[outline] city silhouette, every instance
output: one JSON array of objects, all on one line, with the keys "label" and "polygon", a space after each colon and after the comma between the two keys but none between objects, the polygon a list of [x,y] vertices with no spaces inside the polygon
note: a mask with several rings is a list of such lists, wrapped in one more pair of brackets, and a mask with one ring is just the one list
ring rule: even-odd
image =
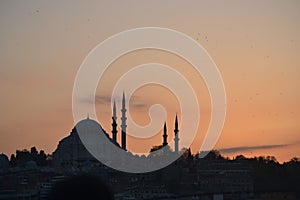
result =
[{"label": "city silhouette", "polygon": [[[162,144],[154,144],[147,156],[141,156],[145,159],[149,158],[182,153],[179,159],[164,168],[149,173],[124,173],[106,166],[91,155],[82,142],[78,134],[76,126],[72,129],[70,135],[59,141],[57,148],[52,154],[46,154],[43,150],[37,151],[35,146],[29,150],[18,150],[9,158],[4,154],[0,154],[0,199],[81,199],[88,197],[95,199],[201,199],[294,199],[300,198],[299,188],[300,180],[300,158],[294,158],[287,162],[280,164],[274,156],[246,158],[241,154],[232,159],[223,157],[217,150],[212,150],[203,158],[199,158],[199,153],[192,154],[190,147],[179,150],[178,142],[179,138],[179,126],[176,114],[174,125],[174,151],[168,145],[168,137],[167,124],[163,123]],[[103,130],[106,138],[117,147],[131,155],[126,149],[126,116],[125,97],[123,93],[122,105],[121,132],[122,136],[121,146],[117,140],[117,110],[115,101],[113,105],[111,136]],[[83,122],[92,120],[88,117]]]}]

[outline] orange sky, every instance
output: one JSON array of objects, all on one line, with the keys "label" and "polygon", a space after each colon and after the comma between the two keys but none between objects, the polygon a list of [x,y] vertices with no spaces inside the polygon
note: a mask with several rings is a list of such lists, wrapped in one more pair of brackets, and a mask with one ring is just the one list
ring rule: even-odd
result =
[{"label": "orange sky", "polygon": [[[147,2],[137,1],[116,2],[109,1],[82,3],[71,1],[64,1],[60,3],[33,1],[22,2],[0,1],[0,88],[1,96],[0,111],[0,151],[9,155],[17,149],[29,148],[35,146],[49,153],[53,152],[61,138],[67,136],[73,127],[72,108],[72,92],[75,75],[87,53],[109,36],[128,29],[147,26],[154,26],[170,28],[185,33],[200,43],[208,52],[220,70],[225,85],[227,98],[227,115],[223,131],[216,146],[217,149],[227,149],[224,154],[230,156],[243,153],[248,156],[261,155],[275,155],[281,162],[300,155],[300,96],[298,87],[300,83],[300,53],[299,1],[250,1],[246,2],[234,1],[219,2],[215,1],[177,1],[172,0]],[[122,57],[113,63],[106,77],[98,86],[97,95],[106,97],[117,78],[128,69],[138,64],[154,61],[170,65],[186,76],[196,90],[201,110],[199,134],[192,146],[193,151],[198,150],[209,122],[210,112],[209,94],[201,77],[194,76],[189,66],[184,60],[166,52],[154,51],[139,51]],[[174,97],[166,90],[153,85],[139,89],[135,95],[140,98],[132,99],[131,103],[134,119],[142,125],[148,122],[147,107],[154,103],[165,105],[169,115],[167,119],[170,133],[173,129],[174,114],[178,111],[178,105]],[[104,128],[110,132],[110,107],[104,104],[97,104],[97,115]],[[156,137],[142,144],[129,139],[128,148],[133,151],[142,151],[153,145],[161,142],[160,132]],[[158,90],[163,94],[160,98],[155,96]],[[135,104],[144,104],[144,107],[135,108]]]}]

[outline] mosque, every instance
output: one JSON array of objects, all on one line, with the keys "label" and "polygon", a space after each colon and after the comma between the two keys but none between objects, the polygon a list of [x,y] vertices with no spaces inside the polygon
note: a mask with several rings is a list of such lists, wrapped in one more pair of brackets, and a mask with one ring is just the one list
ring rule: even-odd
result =
[{"label": "mosque", "polygon": [[[92,162],[98,162],[88,151],[83,144],[80,138],[76,129],[77,124],[72,130],[69,136],[62,139],[59,143],[56,149],[53,153],[53,160],[55,165],[64,167],[88,165]],[[126,113],[127,109],[125,103],[125,93],[123,93],[122,101],[121,116],[121,145],[118,143],[117,138],[118,131],[116,103],[114,102],[113,106],[112,127],[112,138],[110,138],[109,134],[103,129],[101,125],[100,126],[103,132],[108,139],[117,146],[123,150],[127,151],[126,144],[126,130],[127,126],[126,121],[127,120]],[[176,114],[175,120],[174,139],[174,152],[178,154],[179,148],[179,136],[178,119]],[[168,145],[168,141],[167,140],[168,136],[167,131],[167,126],[165,122],[164,127],[163,136],[163,140],[162,144],[156,147],[156,149],[151,148],[151,152],[159,149]],[[88,116],[87,119],[82,120],[90,120]]]}]

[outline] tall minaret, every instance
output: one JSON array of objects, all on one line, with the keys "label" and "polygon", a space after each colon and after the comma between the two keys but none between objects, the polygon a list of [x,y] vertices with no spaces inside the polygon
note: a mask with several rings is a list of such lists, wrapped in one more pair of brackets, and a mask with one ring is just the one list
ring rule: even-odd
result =
[{"label": "tall minaret", "polygon": [[122,131],[121,140],[122,138],[122,149],[126,150],[126,126],[127,128],[126,121],[127,120],[126,113],[125,97],[125,95],[123,91],[122,106],[122,110],[121,108],[122,115],[121,119],[122,123],[121,125]]},{"label": "tall minaret", "polygon": [[178,124],[177,114],[176,113],[175,124],[175,129],[174,130],[175,136],[174,140],[175,144],[175,153],[178,153],[178,143],[179,139],[178,134],[179,133]]},{"label": "tall minaret", "polygon": [[167,140],[168,135],[167,137],[167,132],[166,121],[164,124],[164,128],[163,141],[163,146],[164,146],[168,145]]},{"label": "tall minaret", "polygon": [[117,125],[116,120],[117,122],[116,108],[116,104],[114,99],[113,111],[112,122],[113,120],[112,125],[112,132],[113,140],[116,144],[117,142],[117,131],[118,133],[117,129]]}]

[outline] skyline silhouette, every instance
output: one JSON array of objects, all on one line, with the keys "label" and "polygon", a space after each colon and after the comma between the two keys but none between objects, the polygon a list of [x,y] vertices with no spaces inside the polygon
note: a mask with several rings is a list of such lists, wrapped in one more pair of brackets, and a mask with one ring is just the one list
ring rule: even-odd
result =
[{"label": "skyline silhouette", "polygon": [[[43,199],[48,199],[48,196],[55,199],[68,196],[88,196],[89,191],[92,196],[110,195],[109,199],[114,199],[121,200],[125,198],[137,199],[141,198],[146,199],[155,199],[159,198],[168,199],[180,198],[184,199],[197,198],[208,198],[217,197],[223,199],[269,199],[269,197],[283,199],[298,199],[300,195],[298,188],[300,172],[300,158],[294,158],[287,162],[280,164],[273,156],[248,158],[241,155],[237,156],[233,159],[223,157],[218,151],[214,150],[208,153],[204,158],[200,159],[198,155],[192,154],[189,148],[185,152],[178,160],[166,167],[149,173],[126,173],[115,170],[105,166],[90,156],[75,162],[69,162],[58,164],[55,157],[49,158],[49,155],[44,154],[42,149],[39,153],[36,148],[32,147],[30,151],[25,150],[19,151],[4,165],[3,159],[3,155],[0,156],[0,180],[6,180],[5,182],[0,181],[0,197],[3,198],[27,197]],[[76,192],[72,189],[77,188]]]}]

